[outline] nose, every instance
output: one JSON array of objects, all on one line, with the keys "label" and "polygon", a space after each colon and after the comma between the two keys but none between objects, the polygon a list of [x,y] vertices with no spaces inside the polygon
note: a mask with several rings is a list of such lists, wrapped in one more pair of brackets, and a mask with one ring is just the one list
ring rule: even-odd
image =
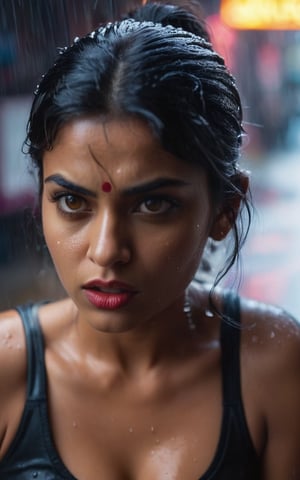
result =
[{"label": "nose", "polygon": [[128,239],[126,233],[127,229],[124,226],[124,218],[123,220],[114,215],[109,211],[105,211],[100,215],[92,220],[89,229],[89,243],[87,255],[90,260],[100,266],[105,267],[110,267],[119,264],[125,264],[129,262],[131,257],[131,251],[128,243]]}]

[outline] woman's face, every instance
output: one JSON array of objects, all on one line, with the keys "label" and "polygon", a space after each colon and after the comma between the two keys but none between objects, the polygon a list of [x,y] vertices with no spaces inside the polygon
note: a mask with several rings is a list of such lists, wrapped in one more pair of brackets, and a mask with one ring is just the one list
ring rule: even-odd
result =
[{"label": "woman's face", "polygon": [[62,284],[79,309],[79,316],[87,318],[94,328],[103,331],[125,331],[165,315],[166,311],[177,312],[182,305],[185,289],[191,280],[197,268],[212,225],[213,210],[211,205],[206,176],[201,170],[185,163],[163,150],[147,126],[140,121],[131,119],[102,121],[89,118],[77,120],[64,126],[58,135],[52,150],[45,153],[43,160],[44,170],[42,204],[43,228],[48,247]]}]

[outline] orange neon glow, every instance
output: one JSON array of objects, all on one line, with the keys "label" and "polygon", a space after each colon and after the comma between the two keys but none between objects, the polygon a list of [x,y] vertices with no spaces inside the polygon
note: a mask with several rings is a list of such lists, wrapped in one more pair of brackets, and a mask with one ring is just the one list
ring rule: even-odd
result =
[{"label": "orange neon glow", "polygon": [[275,30],[279,29],[284,30],[296,30],[300,29],[300,0],[222,0],[221,5],[220,14],[223,22],[232,27],[238,29],[258,29]]}]

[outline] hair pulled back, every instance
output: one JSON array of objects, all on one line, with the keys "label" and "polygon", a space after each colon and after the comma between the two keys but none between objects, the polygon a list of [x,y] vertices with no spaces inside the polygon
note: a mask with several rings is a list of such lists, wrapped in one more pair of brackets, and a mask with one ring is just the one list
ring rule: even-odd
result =
[{"label": "hair pulled back", "polygon": [[[211,197],[216,206],[237,193],[244,197],[236,181],[238,169],[237,163],[243,132],[241,102],[234,80],[224,64],[223,59],[213,50],[203,23],[191,13],[175,6],[150,3],[131,12],[122,20],[102,26],[84,37],[75,39],[71,46],[61,49],[54,65],[42,79],[36,91],[28,123],[26,144],[33,163],[37,167],[41,188],[43,152],[52,148],[59,129],[69,121],[85,116],[114,117],[134,116],[146,121],[165,149],[184,161],[197,165],[207,171],[212,193]],[[243,236],[234,223],[235,245],[229,264],[234,263]]]}]

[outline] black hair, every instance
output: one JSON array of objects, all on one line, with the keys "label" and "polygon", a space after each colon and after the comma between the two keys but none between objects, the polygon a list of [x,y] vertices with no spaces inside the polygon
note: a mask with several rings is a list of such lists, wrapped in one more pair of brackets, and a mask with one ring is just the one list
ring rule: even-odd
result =
[{"label": "black hair", "polygon": [[238,182],[239,174],[238,161],[243,132],[241,103],[234,79],[226,67],[222,58],[212,48],[204,23],[191,13],[177,6],[150,3],[129,13],[121,20],[104,25],[84,37],[76,39],[71,46],[61,49],[54,65],[42,79],[36,91],[28,123],[26,144],[34,165],[38,168],[41,190],[42,184],[43,153],[52,147],[59,129],[69,121],[85,116],[114,117],[133,116],[141,119],[148,124],[164,148],[182,160],[199,166],[207,172],[215,205],[230,205],[231,196],[239,195],[248,213],[248,227],[244,231],[237,226],[234,212],[229,212],[233,218],[234,246],[226,270],[234,263],[250,223],[250,211],[248,201]]},{"label": "black hair", "polygon": [[[142,9],[138,9],[131,11],[125,16],[122,18],[132,18],[138,21],[142,21],[146,18],[154,23],[159,23],[163,26],[171,25],[175,27],[180,27],[187,31],[191,32],[203,38],[209,42],[211,40],[204,21],[202,17],[199,17],[199,4],[196,6],[194,2],[190,0],[186,2],[173,0],[173,5],[165,4],[162,6],[161,2],[157,3],[150,2],[145,4],[145,5]],[[198,15],[195,14],[197,10]],[[184,10],[182,7],[184,4]]]}]

